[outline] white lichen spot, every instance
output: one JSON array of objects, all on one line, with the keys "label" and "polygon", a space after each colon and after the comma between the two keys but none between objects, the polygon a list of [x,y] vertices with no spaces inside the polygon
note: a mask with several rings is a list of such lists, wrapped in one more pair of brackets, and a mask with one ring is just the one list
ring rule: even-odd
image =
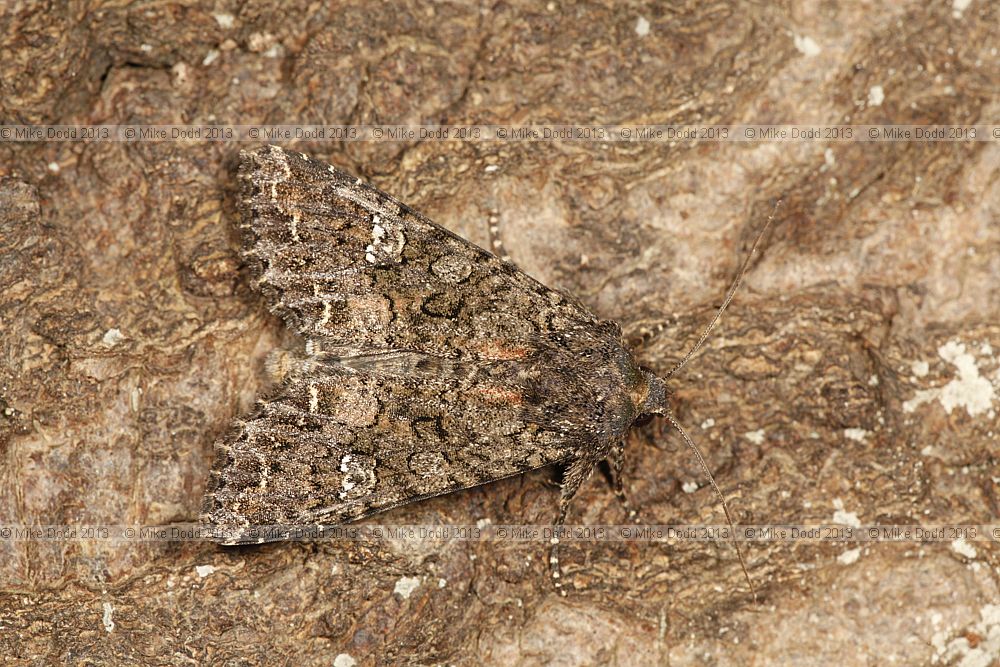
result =
[{"label": "white lichen spot", "polygon": [[264,56],[267,57],[266,51],[268,47],[273,48],[278,45],[277,38],[272,34],[268,32],[252,32],[247,39],[247,48],[252,53],[259,53],[265,51]]},{"label": "white lichen spot", "polygon": [[61,168],[59,163],[53,161],[47,164],[47,168],[50,173],[55,174],[60,173]]},{"label": "white lichen spot", "polygon": [[189,68],[187,64],[183,62],[176,62],[171,69],[173,84],[178,87],[186,87],[189,82]]},{"label": "white lichen spot", "polygon": [[712,428],[716,423],[713,418],[708,418],[701,423],[702,430],[706,430]]},{"label": "white lichen spot", "polygon": [[843,501],[839,498],[835,498],[833,504],[835,511],[833,515],[832,522],[838,524],[854,527],[860,527],[861,523],[857,514],[853,512],[845,511]]},{"label": "white lichen spot", "polygon": [[971,0],[953,0],[952,5],[952,13],[953,17],[957,19],[962,17],[964,11],[968,8],[971,3]]},{"label": "white lichen spot", "polygon": [[929,362],[921,360],[919,361],[915,361],[911,363],[911,370],[914,376],[918,378],[926,376],[929,372]]},{"label": "white lichen spot", "polygon": [[698,483],[691,481],[687,481],[682,484],[682,491],[689,494],[696,492],[699,488]]},{"label": "white lichen spot", "polygon": [[202,62],[202,65],[206,67],[214,63],[218,58],[220,54],[218,50],[214,49],[210,49],[207,53]]},{"label": "white lichen spot", "polygon": [[994,387],[988,379],[981,377],[974,357],[966,351],[965,344],[949,342],[939,348],[939,355],[958,369],[959,377],[953,380],[943,387],[940,400],[945,409],[949,414],[957,407],[964,407],[970,416],[976,416],[989,410],[995,397]]},{"label": "white lichen spot", "polygon": [[764,441],[765,433],[763,429],[758,429],[758,430],[746,432],[744,435],[749,441],[757,445],[761,445]]},{"label": "white lichen spot", "polygon": [[926,390],[919,390],[915,393],[913,398],[903,402],[902,407],[905,412],[912,413],[921,405],[929,402],[938,397],[940,393],[940,389],[928,389]]},{"label": "white lichen spot", "polygon": [[438,582],[438,586],[441,590],[447,586],[447,580],[444,578],[439,578]]},{"label": "white lichen spot", "polygon": [[484,170],[486,174],[487,173],[493,173],[499,170],[499,166],[494,164],[491,164],[486,166]]},{"label": "white lichen spot", "polygon": [[[995,659],[1000,653],[1000,604],[986,604],[981,611],[981,621],[971,628],[945,645],[945,637],[937,637],[943,633],[935,633],[932,643],[938,651],[934,661],[957,665],[961,667],[990,667],[996,664]],[[972,635],[977,638],[975,645],[969,641]]]},{"label": "white lichen spot", "polygon": [[355,659],[350,655],[346,653],[341,653],[334,658],[333,665],[335,667],[356,667],[357,663]]},{"label": "white lichen spot", "polygon": [[827,148],[824,152],[824,162],[827,167],[831,168],[836,165],[836,157],[834,152],[831,148]]},{"label": "white lichen spot", "polygon": [[988,414],[992,408],[992,403],[996,397],[996,391],[990,380],[980,375],[975,359],[972,354],[968,353],[963,343],[950,341],[938,348],[938,353],[943,359],[956,367],[959,375],[942,387],[916,391],[913,398],[903,403],[904,412],[912,412],[922,404],[936,399],[940,401],[945,410],[950,415],[955,408],[964,408],[970,416],[974,417],[984,413]]},{"label": "white lichen spot", "polygon": [[153,46],[147,43],[143,43],[139,46],[141,52],[145,53],[149,53],[153,51]]},{"label": "white lichen spot", "polygon": [[226,29],[231,29],[234,24],[234,17],[232,14],[224,13],[217,13],[212,15],[213,17],[221,28]]},{"label": "white lichen spot", "polygon": [[934,661],[936,663],[944,653],[947,647],[946,641],[948,635],[944,630],[935,632],[931,637],[930,642],[933,647],[934,647],[937,654]]},{"label": "white lichen spot", "polygon": [[874,107],[881,106],[885,98],[884,90],[881,85],[875,85],[870,88],[868,94],[868,107]]},{"label": "white lichen spot", "polygon": [[293,211],[289,225],[290,232],[292,237],[295,242],[299,242],[300,238],[298,233],[298,229],[299,217],[297,212]]},{"label": "white lichen spot", "polygon": [[846,551],[840,554],[837,558],[838,562],[844,565],[850,565],[858,561],[861,551],[860,547]]},{"label": "white lichen spot", "polygon": [[951,549],[958,554],[970,559],[976,558],[977,552],[973,545],[967,542],[967,540],[963,537],[956,539],[951,542]]},{"label": "white lichen spot", "polygon": [[217,569],[211,565],[198,565],[195,569],[197,576],[202,579],[207,577],[214,573]]},{"label": "white lichen spot", "polygon": [[650,24],[648,20],[644,17],[640,16],[636,22],[635,31],[639,37],[643,37],[647,36],[650,32]]},{"label": "white lichen spot", "polygon": [[398,594],[403,599],[409,599],[413,592],[415,590],[420,586],[421,580],[419,577],[408,577],[404,576],[396,581],[394,589],[394,594]]},{"label": "white lichen spot", "polygon": [[845,438],[859,442],[864,442],[869,433],[867,430],[858,428],[848,428],[844,430]]},{"label": "white lichen spot", "polygon": [[124,340],[126,338],[118,328],[113,328],[106,331],[102,339],[103,345],[110,348],[115,346]]},{"label": "white lichen spot", "polygon": [[481,530],[488,526],[492,524],[492,520],[489,518],[483,518],[476,521],[477,528]]},{"label": "white lichen spot", "polygon": [[813,57],[821,53],[821,49],[817,43],[809,36],[794,35],[794,46],[799,52],[808,57]]},{"label": "white lichen spot", "polygon": [[114,606],[109,602],[103,602],[103,608],[102,625],[107,633],[113,632],[115,625],[113,618]]},{"label": "white lichen spot", "polygon": [[967,352],[963,343],[949,341],[937,349],[941,358],[958,368],[958,377],[942,387],[934,389],[924,389],[917,392],[912,399],[903,403],[903,409],[910,413],[922,404],[937,398],[949,415],[956,408],[964,408],[971,418],[990,411],[996,392],[991,382],[979,374],[979,369],[973,356]]}]

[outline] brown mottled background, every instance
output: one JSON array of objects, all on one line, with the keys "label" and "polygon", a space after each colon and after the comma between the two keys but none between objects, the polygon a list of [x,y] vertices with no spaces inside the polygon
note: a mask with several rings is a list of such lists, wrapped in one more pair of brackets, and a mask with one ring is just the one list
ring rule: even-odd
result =
[{"label": "brown mottled background", "polygon": [[[570,290],[602,317],[619,319],[643,363],[665,372],[707,321],[776,197],[784,201],[744,290],[703,355],[676,381],[675,411],[702,448],[741,523],[1000,523],[1000,220],[1000,148],[991,142],[873,143],[336,143],[288,144],[364,175],[467,238],[485,244],[492,214],[515,262],[548,284]],[[987,0],[739,3],[328,3],[295,1],[15,2],[0,8],[0,119],[5,123],[873,123],[996,123],[1000,114],[1000,16]],[[292,543],[226,550],[206,543],[0,542],[0,654],[5,664],[365,665],[374,664],[740,665],[997,664],[1000,645],[1000,547],[987,541],[866,545],[757,543],[747,553],[762,603],[752,604],[729,543],[573,545],[562,554],[572,594],[554,595],[540,543]],[[286,338],[240,273],[231,230],[235,143],[0,143],[0,524],[168,523],[196,516],[216,436],[254,401],[267,351]],[[660,421],[632,432],[627,467],[629,491],[648,522],[721,523],[721,511],[692,457]],[[549,522],[556,507],[555,470],[544,470],[384,514],[389,523]],[[578,497],[576,522],[618,523],[623,513],[599,474]]]}]

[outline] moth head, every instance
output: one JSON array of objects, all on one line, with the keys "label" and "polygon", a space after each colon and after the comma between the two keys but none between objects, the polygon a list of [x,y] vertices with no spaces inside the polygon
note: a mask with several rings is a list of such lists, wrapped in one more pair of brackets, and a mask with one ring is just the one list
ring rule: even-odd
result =
[{"label": "moth head", "polygon": [[641,372],[646,390],[644,399],[638,407],[639,419],[647,418],[654,415],[662,415],[669,414],[668,399],[670,393],[664,381],[647,369],[642,368]]}]

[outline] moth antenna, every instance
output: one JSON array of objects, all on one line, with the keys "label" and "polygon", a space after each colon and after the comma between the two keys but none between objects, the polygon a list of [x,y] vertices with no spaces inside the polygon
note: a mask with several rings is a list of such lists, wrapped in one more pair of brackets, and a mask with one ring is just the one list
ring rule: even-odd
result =
[{"label": "moth antenna", "polygon": [[765,224],[754,240],[753,244],[728,292],[724,302],[706,328],[697,342],[677,364],[665,375],[663,379],[668,379],[685,366],[695,354],[699,351],[733,299],[749,268],[750,263],[761,240],[773,221],[776,212],[781,203],[780,198],[775,204]]},{"label": "moth antenna", "polygon": [[680,434],[688,446],[694,453],[699,463],[720,500],[730,529],[731,540],[737,553],[743,573],[747,582],[755,604],[758,602],[756,591],[748,571],[742,551],[736,538],[736,532],[725,497],[715,480],[702,454],[695,444],[672,415],[668,413],[664,416]]}]

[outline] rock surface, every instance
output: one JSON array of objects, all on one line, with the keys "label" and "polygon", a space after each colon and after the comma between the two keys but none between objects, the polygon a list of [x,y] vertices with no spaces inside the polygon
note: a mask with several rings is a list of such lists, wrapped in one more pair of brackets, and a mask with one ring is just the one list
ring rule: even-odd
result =
[{"label": "rock surface", "polygon": [[[710,318],[775,199],[783,202],[743,290],[704,352],[673,382],[676,409],[743,524],[1000,524],[1000,150],[995,142],[426,142],[287,143],[367,177],[462,236],[485,246],[492,215],[513,261],[545,283],[574,293],[600,316],[620,321],[644,365],[665,373]],[[746,665],[988,664],[1000,654],[1000,551],[995,540],[860,544],[752,543],[746,555],[762,601],[753,604],[729,542],[567,544],[562,555],[571,595],[553,593],[543,543],[288,543],[225,550],[204,542],[0,541],[0,653],[15,664],[457,664]],[[262,2],[72,3],[59,9],[25,1],[0,8],[0,119],[4,123],[800,123],[987,123],[1000,114],[997,6],[981,1],[771,4],[708,3],[591,5],[523,3],[347,4]],[[166,524],[196,517],[216,436],[253,403],[268,351],[290,341],[242,276],[232,231],[235,142],[1,142],[0,147],[0,524]],[[721,511],[692,456],[663,422],[634,429],[628,444],[627,487],[645,522],[721,524]],[[555,515],[557,472],[549,469],[397,509],[378,519],[387,523],[549,523]],[[623,511],[597,474],[577,499],[575,523],[619,524]]]}]

